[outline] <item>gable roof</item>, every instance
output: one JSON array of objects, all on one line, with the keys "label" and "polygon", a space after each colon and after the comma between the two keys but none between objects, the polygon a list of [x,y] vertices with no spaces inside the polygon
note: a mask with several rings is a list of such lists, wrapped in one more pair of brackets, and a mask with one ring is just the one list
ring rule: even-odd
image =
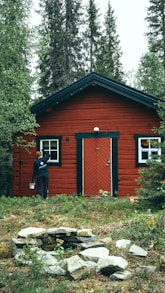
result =
[{"label": "gable roof", "polygon": [[42,113],[48,109],[52,107],[54,107],[65,100],[69,99],[70,98],[84,89],[94,84],[104,88],[129,99],[154,109],[157,109],[157,105],[158,99],[150,95],[144,93],[131,87],[104,76],[95,72],[92,72],[78,80],[70,85],[59,91],[31,107],[31,112],[36,114],[38,115]]}]

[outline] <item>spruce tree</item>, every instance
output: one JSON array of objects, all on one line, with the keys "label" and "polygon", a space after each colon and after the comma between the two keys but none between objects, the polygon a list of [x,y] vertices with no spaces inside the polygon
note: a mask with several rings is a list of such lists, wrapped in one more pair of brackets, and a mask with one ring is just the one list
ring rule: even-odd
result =
[{"label": "spruce tree", "polygon": [[144,199],[143,203],[148,206],[152,207],[153,208],[164,208],[165,206],[165,143],[164,139],[165,135],[165,98],[164,98],[159,101],[157,105],[158,107],[158,111],[157,111],[160,118],[160,126],[158,129],[154,129],[154,132],[161,136],[162,137],[162,141],[161,142],[156,144],[155,147],[157,147],[161,148],[161,155],[159,156],[153,156],[147,163],[148,166],[144,168],[140,168],[139,171],[139,179],[138,177],[137,182],[140,186],[141,187],[137,189],[137,194],[140,198]]},{"label": "spruce tree", "polygon": [[148,38],[149,50],[151,52],[156,53],[163,65],[164,71],[165,74],[165,0],[150,0],[149,2],[150,4],[148,8],[147,15],[146,19],[148,23],[148,31],[146,34]]},{"label": "spruce tree", "polygon": [[81,0],[65,0],[65,19],[66,17],[65,26],[65,47],[64,45],[65,51],[65,76],[68,77],[67,80],[67,84],[69,84],[75,79],[79,78],[83,74],[82,61],[83,56],[82,55],[82,37],[80,28],[83,23],[82,20],[82,11]]},{"label": "spruce tree", "polygon": [[123,80],[123,74],[122,65],[120,59],[122,55],[119,38],[116,27],[116,20],[114,15],[114,11],[111,6],[110,2],[108,2],[108,7],[103,25],[103,29],[102,34],[98,47],[96,54],[96,71],[97,71],[105,75],[110,78],[112,78],[116,80],[121,81]]},{"label": "spruce tree", "polygon": [[160,98],[163,97],[164,91],[164,73],[163,66],[159,59],[155,53],[150,53],[150,52],[145,54],[141,57],[136,75],[136,80],[137,80],[136,84],[136,88],[146,93]]},{"label": "spruce tree", "polygon": [[96,5],[95,0],[89,0],[86,10],[85,24],[84,39],[84,46],[85,64],[85,68],[86,72],[96,71],[96,56],[99,44],[101,37],[101,29],[99,15],[99,10]]},{"label": "spruce tree", "polygon": [[148,27],[149,29],[147,34],[149,47],[149,52],[142,57],[140,65],[138,71],[138,81],[141,89],[150,94],[159,97],[158,108],[158,115],[160,118],[160,127],[153,131],[162,137],[162,142],[155,146],[161,148],[161,154],[159,158],[152,157],[147,163],[148,167],[139,169],[139,177],[137,181],[140,186],[137,190],[137,194],[145,200],[144,202],[152,206],[152,208],[155,207],[163,208],[165,205],[165,138],[165,91],[164,84],[165,74],[165,5],[165,0],[150,0],[150,3],[146,19],[148,22]]},{"label": "spruce tree", "polygon": [[82,59],[81,50],[81,40],[79,32],[80,28],[81,10],[81,0],[69,0],[65,1],[59,0],[42,0],[40,2],[42,19],[40,28],[39,29],[40,40],[39,45],[39,67],[40,71],[39,80],[39,91],[42,99],[54,93],[68,84],[74,81],[77,77],[82,75],[81,70],[81,57]]}]

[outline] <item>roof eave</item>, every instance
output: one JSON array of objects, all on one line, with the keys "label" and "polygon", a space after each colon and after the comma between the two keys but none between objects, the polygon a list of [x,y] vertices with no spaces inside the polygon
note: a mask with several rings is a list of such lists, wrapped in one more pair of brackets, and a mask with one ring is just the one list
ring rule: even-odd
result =
[{"label": "roof eave", "polygon": [[142,104],[148,107],[152,108],[156,110],[157,109],[157,105],[158,99],[156,98],[141,92],[126,85],[110,79],[94,72],[84,77],[67,87],[63,89],[51,96],[35,105],[31,107],[31,112],[34,114],[39,115],[45,111],[47,109],[55,106],[68,99],[78,93],[87,88],[93,84],[95,84],[108,90],[132,100]]}]

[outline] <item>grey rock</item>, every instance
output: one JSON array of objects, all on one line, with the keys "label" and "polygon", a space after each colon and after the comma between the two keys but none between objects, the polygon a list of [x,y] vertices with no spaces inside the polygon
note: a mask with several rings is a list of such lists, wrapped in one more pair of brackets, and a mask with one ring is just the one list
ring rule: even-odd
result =
[{"label": "grey rock", "polygon": [[136,256],[146,257],[148,254],[148,252],[139,246],[138,246],[134,244],[132,245],[131,246],[129,250],[129,252]]},{"label": "grey rock", "polygon": [[110,237],[106,237],[102,239],[101,238],[101,243],[102,241],[105,245],[106,246],[107,246],[112,243],[112,238]]},{"label": "grey rock", "polygon": [[69,274],[70,277],[75,280],[79,280],[83,279],[89,275],[90,271],[90,267],[87,266],[86,262],[81,259],[78,255],[76,255],[67,259],[67,270]]},{"label": "grey rock", "polygon": [[31,251],[32,250],[37,253],[36,254],[38,257],[38,261],[42,261],[40,262],[47,266],[53,266],[57,264],[58,262],[56,258],[48,252],[47,252],[43,250],[38,249],[34,250],[33,249],[32,247]]},{"label": "grey rock", "polygon": [[79,243],[88,242],[92,242],[97,240],[97,237],[94,235],[87,237],[80,237],[72,235],[70,236],[66,236],[64,233],[62,236],[61,234],[61,239],[62,239],[67,242]]},{"label": "grey rock", "polygon": [[154,273],[157,269],[157,267],[155,266],[150,265],[146,266],[141,266],[139,269],[138,267],[136,271],[139,272],[141,270],[143,270],[147,273]]},{"label": "grey rock", "polygon": [[161,255],[160,258],[160,269],[163,271],[165,271],[165,255]]},{"label": "grey rock", "polygon": [[22,238],[12,238],[13,243],[18,247],[16,248],[23,248],[24,246],[29,244],[33,246],[38,246],[38,243],[36,239],[30,238],[32,239]]},{"label": "grey rock", "polygon": [[18,234],[19,237],[28,238],[34,238],[44,236],[46,235],[46,229],[42,228],[32,227],[27,227],[29,228],[25,228],[19,231]]},{"label": "grey rock", "polygon": [[131,240],[123,239],[119,240],[117,240],[116,243],[116,247],[119,248],[128,248],[131,244]]},{"label": "grey rock", "polygon": [[115,273],[111,275],[111,279],[114,280],[126,280],[131,278],[132,277],[132,273],[126,270],[122,271],[120,271]]},{"label": "grey rock", "polygon": [[118,271],[122,271],[126,269],[128,265],[128,263],[124,258],[116,256],[109,256],[100,258],[97,264],[97,272],[101,272],[103,274],[108,276]]},{"label": "grey rock", "polygon": [[53,265],[55,266],[44,266],[40,271],[41,274],[48,274],[53,275],[64,276],[66,273],[67,272],[58,265]]},{"label": "grey rock", "polygon": [[23,250],[22,250],[20,251],[19,251],[15,254],[14,259],[15,263],[19,265],[31,266],[32,264],[32,260],[28,258],[27,259]]},{"label": "grey rock", "polygon": [[88,237],[93,235],[92,232],[92,230],[90,229],[81,229],[77,231],[77,236],[82,237]]},{"label": "grey rock", "polygon": [[33,248],[31,248],[32,255],[26,255],[24,250],[18,252],[15,256],[14,258],[16,263],[23,265],[29,265],[29,266],[33,264],[33,260],[34,254],[39,263],[40,262],[44,267],[46,266],[50,266],[57,265],[58,262],[56,258],[49,253],[48,253],[45,251],[35,247]]},{"label": "grey rock", "polygon": [[99,247],[103,247],[106,245],[102,242],[88,242],[86,243],[80,243],[79,247],[82,249],[94,248]]},{"label": "grey rock", "polygon": [[92,271],[92,269],[96,270],[97,266],[97,263],[92,261],[86,261],[85,263],[87,267],[89,267]]},{"label": "grey rock", "polygon": [[73,235],[71,234],[75,234],[76,236],[77,230],[76,228],[64,227],[58,227],[60,228],[53,227],[55,228],[51,228],[47,229],[47,233],[51,235],[55,235],[64,234],[68,236]]},{"label": "grey rock", "polygon": [[109,250],[107,248],[103,247],[100,247],[96,248],[92,248],[86,249],[78,254],[82,257],[82,259],[86,261],[88,260],[96,262],[98,261],[100,257],[107,257],[109,254]]}]

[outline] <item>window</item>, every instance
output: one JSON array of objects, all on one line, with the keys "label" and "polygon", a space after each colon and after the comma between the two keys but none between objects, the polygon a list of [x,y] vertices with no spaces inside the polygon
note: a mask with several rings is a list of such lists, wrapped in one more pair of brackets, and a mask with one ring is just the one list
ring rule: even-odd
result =
[{"label": "window", "polygon": [[50,160],[49,158],[48,163],[52,163],[54,164],[61,165],[61,137],[38,137],[38,149],[46,153],[46,152],[50,154]]},{"label": "window", "polygon": [[147,160],[148,160],[155,157],[156,161],[160,161],[161,152],[161,148],[157,145],[160,143],[161,143],[161,137],[153,136],[145,136],[135,135],[136,141],[137,157],[136,161],[137,165],[146,165]]}]

